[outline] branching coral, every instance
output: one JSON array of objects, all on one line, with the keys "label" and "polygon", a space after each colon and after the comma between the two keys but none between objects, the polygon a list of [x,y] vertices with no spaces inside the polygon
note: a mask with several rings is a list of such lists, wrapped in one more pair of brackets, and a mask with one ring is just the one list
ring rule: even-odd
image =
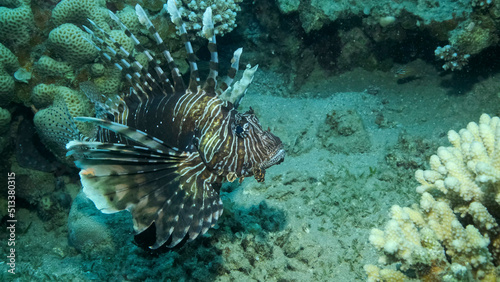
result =
[{"label": "branching coral", "polygon": [[461,70],[468,62],[469,56],[478,54],[483,50],[498,43],[499,39],[493,23],[488,19],[481,20],[478,18],[473,19],[469,19],[461,23],[453,30],[448,33],[450,44],[443,47],[437,47],[435,54],[437,58],[446,61],[442,69],[449,70]]},{"label": "branching coral", "polygon": [[[373,229],[370,238],[372,244],[384,253],[380,260],[383,263],[400,262],[402,271],[413,269],[419,279],[430,281],[447,279],[471,279],[493,281],[498,278],[496,270],[500,257],[500,230],[498,223],[500,216],[500,118],[483,114],[478,124],[472,122],[458,133],[452,130],[447,134],[452,147],[440,147],[435,155],[430,158],[430,170],[418,170],[414,176],[421,185],[417,188],[417,192],[422,194],[420,204],[404,208],[393,206],[391,210],[391,220],[385,225],[385,230]],[[394,273],[381,270],[369,264],[365,268],[370,280],[384,279],[384,273]]]},{"label": "branching coral", "polygon": [[450,45],[447,45],[443,47],[438,47],[435,51],[435,56],[439,59],[444,60],[445,62],[442,67],[445,70],[461,70],[467,63],[470,56],[469,54],[459,54],[457,49]]},{"label": "branching coral", "polygon": [[235,20],[237,13],[242,9],[238,6],[241,0],[224,0],[220,1],[210,0],[183,0],[177,2],[181,4],[179,11],[184,19],[186,25],[186,29],[197,31],[200,36],[201,34],[203,14],[207,7],[211,6],[214,17],[213,18],[215,33],[221,36],[228,32],[232,31],[236,26]]}]

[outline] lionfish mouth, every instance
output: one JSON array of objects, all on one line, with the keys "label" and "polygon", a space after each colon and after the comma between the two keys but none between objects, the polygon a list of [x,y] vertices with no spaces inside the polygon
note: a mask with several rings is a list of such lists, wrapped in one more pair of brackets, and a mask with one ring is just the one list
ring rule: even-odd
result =
[{"label": "lionfish mouth", "polygon": [[285,151],[283,147],[281,146],[280,146],[272,153],[268,159],[260,164],[260,167],[264,169],[266,169],[274,165],[279,164],[282,162],[283,162],[285,155]]}]

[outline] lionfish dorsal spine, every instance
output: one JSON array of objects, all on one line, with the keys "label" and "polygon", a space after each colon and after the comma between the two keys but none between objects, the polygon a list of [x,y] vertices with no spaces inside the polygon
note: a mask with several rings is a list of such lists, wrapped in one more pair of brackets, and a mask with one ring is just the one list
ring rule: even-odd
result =
[{"label": "lionfish dorsal spine", "polygon": [[221,92],[220,94],[224,93],[229,88],[233,81],[237,72],[239,69],[239,63],[240,57],[243,51],[243,48],[239,48],[233,53],[233,57],[231,60],[231,66],[229,70],[228,71],[227,75],[220,88]]},{"label": "lionfish dorsal spine", "polygon": [[[137,17],[138,15],[139,22],[145,26],[150,34],[152,34],[153,38],[158,46],[167,62],[174,83],[173,87],[176,92],[181,92],[185,90],[185,86],[180,72],[167,47],[165,43],[160,36],[152,23],[141,6],[138,3],[135,7]],[[164,72],[162,68],[158,65],[151,55],[149,51],[145,49],[130,31],[121,23],[122,26],[124,26],[126,34],[127,35],[134,39],[134,43],[138,52],[143,52],[147,56],[151,66],[153,67],[158,74],[166,83],[170,84],[167,73]],[[120,21],[118,18],[115,20]]]},{"label": "lionfish dorsal spine", "polygon": [[204,13],[203,18],[203,25],[202,32],[204,36],[208,39],[208,49],[211,55],[210,64],[210,71],[204,86],[204,90],[210,93],[214,93],[217,86],[218,66],[218,55],[217,51],[216,38],[214,29],[214,25],[212,19],[212,10],[209,6]]},{"label": "lionfish dorsal spine", "polygon": [[[90,18],[89,21],[93,28],[101,34],[104,38],[100,38],[93,30],[84,26],[85,30],[90,33],[95,40],[105,48],[102,48],[93,43],[94,45],[102,55],[103,58],[108,62],[115,65],[120,71],[124,73],[126,78],[134,89],[134,93],[139,96],[143,96],[144,98],[139,97],[139,100],[148,99],[148,93],[151,93],[156,90],[162,93],[162,85],[159,85],[156,79],[149,74],[147,69],[138,62],[131,53],[124,49],[122,45],[118,42],[105,31],[94,23]],[[110,45],[111,43],[116,49],[116,50]]]},{"label": "lionfish dorsal spine", "polygon": [[165,3],[164,8],[171,16],[171,21],[175,24],[179,31],[182,42],[184,43],[187,54],[187,58],[190,66],[190,82],[188,88],[193,92],[197,92],[200,81],[198,67],[196,62],[196,58],[190,41],[189,41],[185,23],[181,19],[180,13],[176,5],[174,0],[168,0],[166,5]]}]

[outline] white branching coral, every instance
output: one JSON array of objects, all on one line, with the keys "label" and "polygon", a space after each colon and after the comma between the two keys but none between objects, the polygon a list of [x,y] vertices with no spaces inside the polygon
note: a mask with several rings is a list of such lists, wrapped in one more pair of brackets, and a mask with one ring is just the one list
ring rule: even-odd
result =
[{"label": "white branching coral", "polygon": [[233,30],[237,26],[235,21],[237,13],[241,10],[239,4],[243,1],[241,0],[183,0],[181,1],[176,1],[178,8],[187,30],[192,30],[197,32],[199,36],[202,36],[201,32],[203,24],[203,14],[208,7],[211,7],[213,15],[213,20],[215,29],[215,33],[221,36]]},{"label": "white branching coral", "polygon": [[[401,262],[401,270],[413,269],[418,278],[434,278],[441,281],[444,277],[457,280],[468,279],[493,281],[497,280],[496,267],[500,260],[500,230],[498,223],[500,216],[500,118],[483,114],[478,124],[471,122],[466,128],[459,131],[449,131],[448,138],[453,147],[440,147],[435,155],[430,158],[430,170],[418,170],[414,176],[421,185],[417,188],[417,192],[422,194],[420,204],[404,208],[393,206],[391,210],[391,220],[385,225],[385,230],[373,229],[370,238],[372,244],[384,253],[379,262],[385,263]],[[384,273],[395,273],[380,270],[377,266],[369,265],[364,267],[371,281],[384,278]]]},{"label": "white branching coral", "polygon": [[457,49],[449,45],[442,47],[437,47],[435,51],[435,56],[439,59],[444,60],[445,62],[442,67],[445,70],[461,70],[468,62],[469,57],[470,59],[470,54],[460,54]]}]

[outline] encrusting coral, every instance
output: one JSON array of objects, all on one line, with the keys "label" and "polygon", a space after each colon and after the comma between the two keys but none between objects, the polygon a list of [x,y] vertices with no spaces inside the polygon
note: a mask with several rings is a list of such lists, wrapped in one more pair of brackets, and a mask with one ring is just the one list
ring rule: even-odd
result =
[{"label": "encrusting coral", "polygon": [[466,128],[459,131],[449,131],[448,138],[453,147],[440,147],[435,155],[430,158],[430,170],[419,170],[414,174],[420,185],[416,191],[422,194],[420,204],[403,208],[394,205],[391,210],[391,220],[385,225],[385,230],[373,229],[369,241],[385,254],[379,260],[382,264],[401,262],[400,272],[379,268],[373,265],[365,266],[369,281],[387,280],[394,276],[410,278],[403,275],[404,271],[412,269],[417,278],[426,281],[440,281],[444,279],[495,281],[497,277],[497,267],[500,260],[500,229],[498,225],[500,213],[500,119],[483,114],[480,118],[479,125],[471,121]]}]

